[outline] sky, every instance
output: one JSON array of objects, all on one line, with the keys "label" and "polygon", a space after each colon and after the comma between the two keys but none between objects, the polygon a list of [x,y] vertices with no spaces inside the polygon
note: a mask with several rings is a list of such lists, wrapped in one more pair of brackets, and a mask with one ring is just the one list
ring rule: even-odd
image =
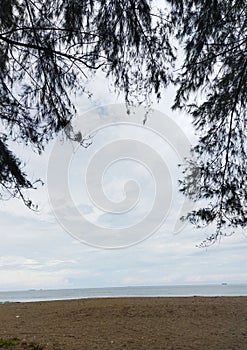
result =
[{"label": "sky", "polygon": [[94,91],[92,101],[83,96],[78,96],[76,101],[79,111],[79,115],[73,126],[81,131],[84,137],[90,134],[92,143],[89,147],[79,147],[77,143],[69,141],[62,141],[60,137],[51,142],[44,153],[40,157],[29,149],[14,145],[17,153],[26,164],[25,168],[31,179],[41,178],[46,183],[35,190],[27,193],[39,207],[39,212],[34,212],[25,207],[21,200],[11,199],[0,202],[1,237],[0,252],[0,290],[53,289],[148,285],[200,284],[207,283],[247,283],[246,261],[247,233],[241,231],[207,248],[201,249],[196,246],[211,233],[213,228],[199,230],[187,223],[182,224],[178,218],[194,205],[186,200],[178,191],[178,179],[182,177],[178,165],[187,154],[189,146],[196,141],[190,117],[180,112],[172,112],[170,108],[175,91],[171,88],[165,90],[159,105],[154,100],[153,111],[149,116],[145,127],[143,124],[144,112],[142,108],[127,116],[123,98],[109,91],[107,81],[99,74],[89,87]]}]

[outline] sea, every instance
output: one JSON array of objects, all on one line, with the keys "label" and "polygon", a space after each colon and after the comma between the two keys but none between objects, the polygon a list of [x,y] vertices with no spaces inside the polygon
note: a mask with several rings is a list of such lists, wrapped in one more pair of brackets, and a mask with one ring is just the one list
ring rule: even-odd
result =
[{"label": "sea", "polygon": [[85,298],[102,298],[147,297],[180,297],[203,296],[247,296],[247,284],[231,284],[224,283],[220,284],[194,285],[177,285],[155,286],[138,286],[120,287],[98,288],[57,289],[46,289],[18,291],[0,291],[0,303],[25,302],[45,301],[54,300],[82,299]]}]

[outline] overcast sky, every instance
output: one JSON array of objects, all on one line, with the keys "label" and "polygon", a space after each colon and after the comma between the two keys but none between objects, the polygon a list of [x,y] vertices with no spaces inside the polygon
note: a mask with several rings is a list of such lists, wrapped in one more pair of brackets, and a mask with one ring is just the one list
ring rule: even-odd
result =
[{"label": "overcast sky", "polygon": [[[80,111],[76,126],[84,132],[93,131],[92,145],[87,148],[79,147],[72,143],[63,143],[58,139],[51,143],[42,156],[38,156],[28,149],[16,148],[19,155],[26,163],[26,169],[31,179],[42,178],[46,185],[30,193],[33,200],[39,204],[40,210],[36,213],[27,209],[21,201],[11,199],[0,203],[1,236],[0,255],[0,290],[18,290],[36,288],[79,288],[113,286],[183,284],[220,283],[224,282],[235,283],[247,282],[246,261],[247,234],[241,231],[207,249],[200,249],[195,247],[212,231],[208,230],[197,230],[188,224],[181,226],[179,219],[180,214],[191,205],[178,193],[178,179],[180,175],[177,165],[186,151],[187,142],[195,139],[189,117],[170,110],[173,94],[173,89],[166,90],[159,105],[154,104],[154,108],[161,112],[154,112],[155,117],[150,116],[145,127],[142,127],[143,112],[128,117],[123,106],[119,104],[124,101],[108,91],[108,83],[100,76],[91,84],[94,94],[91,102],[81,95],[76,102]],[[159,123],[155,124],[156,117]]]}]

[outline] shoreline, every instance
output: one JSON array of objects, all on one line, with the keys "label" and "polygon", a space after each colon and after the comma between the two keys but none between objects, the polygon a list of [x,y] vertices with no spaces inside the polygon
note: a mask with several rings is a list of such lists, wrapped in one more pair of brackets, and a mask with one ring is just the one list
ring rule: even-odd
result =
[{"label": "shoreline", "polygon": [[[42,350],[88,350],[95,349],[106,350],[110,349],[119,350],[123,349],[134,350],[195,349],[206,350],[247,349],[247,296],[209,296],[169,297],[117,297],[91,298],[43,301],[19,302],[0,304],[0,339],[8,339],[15,338],[40,344]],[[19,347],[15,349],[26,349]]]},{"label": "shoreline", "polygon": [[226,296],[247,296],[247,284],[219,284],[197,285],[177,285],[145,286],[113,287],[89,288],[61,289],[41,289],[6,291],[0,291],[0,303],[5,302],[27,302],[53,300],[64,300],[96,298],[108,298],[115,297],[113,298],[138,297],[184,297],[203,296],[207,297]]},{"label": "shoreline", "polygon": [[23,300],[13,300],[15,301],[8,300],[4,301],[0,301],[0,305],[19,304],[41,303],[52,302],[57,302],[61,301],[68,302],[73,302],[83,300],[98,300],[117,299],[121,300],[122,299],[160,299],[162,298],[167,299],[198,298],[206,298],[204,299],[210,298],[214,299],[215,298],[246,298],[247,300],[247,295],[166,295],[154,296],[150,295],[144,296],[139,296],[131,295],[129,296],[97,296],[93,297],[91,296],[87,297],[69,298],[47,299],[27,300],[21,301]]}]

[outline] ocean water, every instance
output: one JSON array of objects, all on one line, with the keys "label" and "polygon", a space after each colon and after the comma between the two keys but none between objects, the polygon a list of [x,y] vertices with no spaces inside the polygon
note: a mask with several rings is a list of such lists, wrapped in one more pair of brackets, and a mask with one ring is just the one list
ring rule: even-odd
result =
[{"label": "ocean water", "polygon": [[174,296],[178,297],[187,296],[185,297],[194,296],[247,296],[247,284],[209,284],[207,285],[180,285],[158,286],[140,286],[122,287],[100,288],[69,289],[49,290],[37,290],[15,291],[4,291],[0,292],[0,303],[17,302],[27,302],[38,301],[57,300],[91,298],[136,297],[169,297]]}]

